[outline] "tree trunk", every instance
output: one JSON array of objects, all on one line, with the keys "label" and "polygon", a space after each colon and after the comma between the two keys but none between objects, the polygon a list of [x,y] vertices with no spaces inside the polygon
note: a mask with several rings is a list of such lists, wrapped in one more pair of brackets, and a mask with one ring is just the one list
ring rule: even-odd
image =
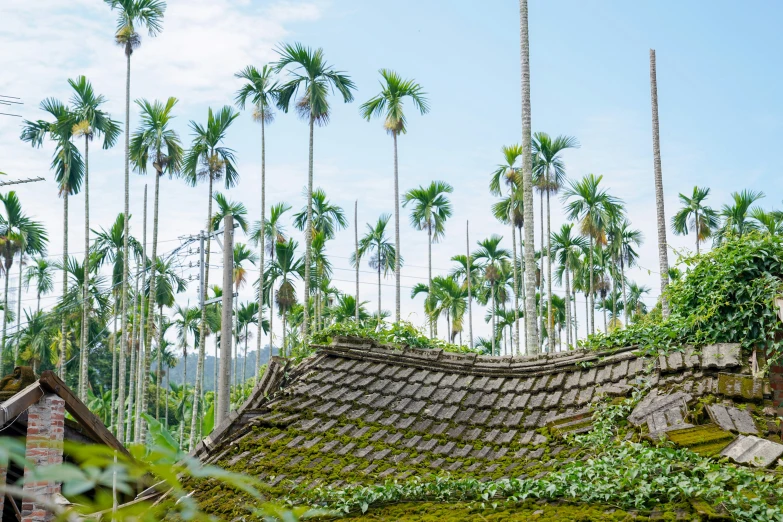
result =
[{"label": "tree trunk", "polygon": [[513,273],[514,295],[514,327],[512,330],[513,348],[516,352],[516,355],[519,355],[519,298],[518,273],[516,259],[517,261],[517,247],[515,227],[513,216],[509,216],[511,224],[513,254],[512,261]]},{"label": "tree trunk", "polygon": [[169,427],[169,423],[168,421],[169,415],[169,400],[170,378],[170,369],[167,367],[165,375],[166,379],[165,394],[164,393],[165,401],[165,407],[164,420],[165,426],[168,431]]},{"label": "tree trunk", "polygon": [[[274,315],[274,304],[275,300],[274,291],[274,279],[270,279],[269,300],[269,315],[270,321],[269,340],[269,346],[268,363],[270,362],[273,354],[273,347],[274,331],[273,327]],[[273,237],[273,247],[270,254],[271,267],[274,265],[274,246],[277,240]]]},{"label": "tree trunk", "polygon": [[[427,226],[428,232],[428,281],[429,279],[428,297],[433,296],[432,259],[432,223],[428,222]],[[432,316],[430,320],[431,329],[430,333],[430,337],[433,338],[437,337],[437,316]]]},{"label": "tree trunk", "polygon": [[121,310],[121,334],[122,338],[120,356],[120,360],[118,401],[120,405],[118,412],[118,440],[123,440],[124,413],[123,408],[125,397],[125,351],[127,347],[127,318],[129,263],[129,143],[130,95],[130,66],[132,49],[130,45],[126,45],[126,87],[125,116],[124,187],[124,201],[123,274]]},{"label": "tree trunk", "polygon": [[494,282],[490,289],[492,298],[492,309],[491,313],[492,327],[492,355],[495,355],[496,341],[497,334],[496,329],[496,297],[495,293]]},{"label": "tree trunk", "polygon": [[223,260],[223,273],[222,288],[229,290],[222,293],[221,339],[219,369],[215,413],[215,425],[220,426],[230,413],[231,393],[231,387],[232,341],[235,333],[232,320],[233,300],[232,286],[233,280],[233,217],[229,214],[224,219]]},{"label": "tree trunk", "polygon": [[[68,277],[66,267],[68,259],[68,193],[71,189],[67,187],[63,194],[64,222],[63,251],[63,296],[67,295]],[[65,381],[66,348],[67,344],[67,331],[66,316],[62,312],[61,323],[60,363],[59,377]],[[5,338],[6,322],[4,316],[3,327],[3,336],[2,345],[5,346]],[[5,290],[5,301],[6,305],[5,310],[7,310],[7,289],[8,281],[6,277]]]},{"label": "tree trunk", "polygon": [[[197,363],[197,370],[194,388],[194,398],[192,407],[191,426],[188,448],[191,449],[195,447],[195,438],[198,418],[199,402],[201,391],[201,380],[203,373],[204,367],[206,333],[206,307],[202,305],[201,314],[201,319],[199,325],[199,349]],[[209,174],[208,207],[208,213],[206,225],[208,230],[206,245],[203,293],[202,299],[202,303],[206,301],[208,292],[211,237],[212,203],[213,193],[213,176],[211,172]]]},{"label": "tree trunk", "polygon": [[595,334],[594,313],[595,309],[594,292],[595,294],[594,285],[594,239],[592,235],[590,235],[589,242],[589,250],[590,254],[588,262],[589,262],[589,275],[590,279],[589,284],[589,296],[590,318],[590,333]]},{"label": "tree trunk", "polygon": [[[2,339],[0,342],[0,353],[5,353],[6,349],[6,338],[7,324],[9,319],[8,306],[8,294],[10,275],[8,266],[4,264],[5,272],[3,307]],[[67,278],[67,272],[63,269],[63,275],[64,279]],[[15,359],[12,363],[11,374],[16,363]]]},{"label": "tree trunk", "polygon": [[572,343],[571,338],[571,317],[570,284],[569,272],[566,264],[564,268],[565,278],[565,300],[566,322],[566,346],[571,346]]},{"label": "tree trunk", "polygon": [[698,256],[700,252],[700,246],[699,244],[700,242],[699,233],[700,235],[699,217],[698,209],[695,209],[695,224],[696,246],[696,255]]},{"label": "tree trunk", "polygon": [[90,272],[89,267],[89,245],[90,247],[89,211],[89,137],[85,134],[85,156],[84,161],[85,171],[84,182],[85,204],[85,226],[84,249],[84,259],[83,263],[84,277],[82,288],[82,311],[80,352],[79,397],[81,401],[86,403],[87,399],[87,378],[88,354],[87,343],[88,321],[88,296],[89,276]]},{"label": "tree trunk", "polygon": [[378,286],[378,313],[377,322],[380,327],[381,321],[381,314],[382,310],[381,303],[381,291],[382,293],[381,284],[381,268],[380,259],[379,259],[377,272]]},{"label": "tree trunk", "polygon": [[[145,334],[146,321],[143,292],[146,285],[147,271],[147,221],[147,187],[145,183],[143,201],[143,242],[142,246],[143,254],[142,258],[141,289],[139,296],[139,321],[137,386],[136,398],[137,402],[135,417],[135,430],[134,435],[136,442],[143,443],[143,420],[142,413],[146,411],[146,394],[148,381],[149,355],[149,347],[148,338]],[[154,280],[155,266],[153,257],[150,270],[151,284]],[[154,298],[147,309],[148,315],[154,316]],[[150,326],[155,326],[153,321]],[[146,328],[151,332],[152,328]]]},{"label": "tree trunk", "polygon": [[393,131],[392,133],[394,145],[394,198],[395,220],[395,253],[396,251],[395,261],[395,322],[400,323],[401,303],[401,298],[400,281],[401,277],[400,260],[401,251],[400,238],[400,209],[399,205],[400,199],[399,192],[398,169],[397,132]]},{"label": "tree trunk", "polygon": [[[526,266],[524,259],[526,247],[525,246],[522,235],[523,231],[522,228],[518,228],[519,239],[519,244],[521,261],[521,271],[522,269],[521,278],[521,292],[523,304],[526,304],[526,284],[525,282]],[[525,321],[525,342],[524,351],[525,355],[531,355],[531,352],[529,348],[527,332],[527,324]]]},{"label": "tree trunk", "polygon": [[625,322],[626,327],[629,323],[629,309],[627,301],[627,287],[625,278],[624,267],[624,258],[625,257],[621,256],[620,261],[622,286],[623,292],[623,302]]},{"label": "tree trunk", "polygon": [[114,424],[115,402],[115,395],[117,380],[117,356],[116,343],[117,323],[116,318],[118,311],[118,304],[116,292],[112,292],[114,293],[113,313],[112,318],[112,335],[109,341],[109,348],[112,354],[112,366],[111,389],[111,403],[110,424],[110,428],[113,434],[116,434],[116,428]]},{"label": "tree trunk", "polygon": [[281,354],[284,358],[286,355],[286,322],[287,316],[286,312],[281,313],[282,319],[283,334],[282,341]]},{"label": "tree trunk", "polygon": [[359,276],[359,254],[358,231],[358,198],[355,202],[354,222],[355,242],[355,308],[355,321],[358,326],[359,323],[359,306],[360,301]]},{"label": "tree trunk", "polygon": [[307,200],[307,209],[306,230],[305,234],[306,244],[304,275],[303,328],[302,345],[306,347],[309,328],[309,305],[310,283],[310,266],[312,257],[312,204],[313,182],[313,154],[314,118],[312,113],[310,117],[309,136],[309,154],[308,177]]},{"label": "tree trunk", "polygon": [[[265,267],[265,226],[266,224],[265,215],[265,137],[264,110],[262,108],[261,127],[261,209],[260,232],[260,263],[258,312],[257,321],[258,319],[257,349],[255,377],[257,382],[260,378],[260,374],[262,342],[263,296],[264,294],[263,287]],[[271,326],[270,320],[270,355],[272,343]],[[270,293],[270,306],[272,298]]]},{"label": "tree trunk", "polygon": [[[243,362],[242,383],[243,387],[246,380],[247,359],[248,337],[248,331],[246,326],[245,331],[244,356]],[[244,390],[243,395],[244,397]]]},{"label": "tree trunk", "polygon": [[588,291],[585,294],[585,314],[586,320],[586,339],[590,332],[590,321],[588,320],[590,316],[589,313],[589,300],[590,300]]},{"label": "tree trunk", "polygon": [[[145,365],[149,366],[150,362],[149,354],[152,344],[152,335],[154,327],[154,311],[156,304],[157,280],[157,248],[158,236],[159,214],[160,178],[164,172],[156,170],[155,189],[153,207],[152,253],[151,254],[150,287],[150,292],[148,304],[148,324],[146,338],[144,345],[145,349]],[[160,389],[161,367],[160,361],[161,353],[161,347],[157,342],[156,353],[158,363],[156,366],[156,386]],[[157,421],[159,417],[159,396],[156,392],[156,412],[155,417]],[[142,433],[144,433],[144,428],[146,423],[143,418],[140,420]],[[142,403],[146,412],[146,393],[143,393],[144,398]]]},{"label": "tree trunk", "polygon": [[[544,260],[546,253],[545,249],[546,245],[544,238],[544,193],[540,192],[540,229],[541,235],[540,258],[540,273],[541,275],[539,281],[539,309],[540,329],[541,335],[540,342],[542,343],[541,348],[542,352],[544,350],[543,343],[544,342],[543,333],[546,327],[547,330],[547,344],[551,336],[548,331],[549,326],[548,321],[544,316],[544,301],[545,297],[544,286],[544,279],[547,279],[544,268]],[[546,314],[550,313],[549,308]]]},{"label": "tree trunk", "polygon": [[538,335],[536,323],[535,288],[534,231],[532,169],[532,142],[531,119],[530,82],[529,39],[528,28],[528,0],[520,0],[520,43],[521,77],[522,140],[523,156],[523,202],[525,245],[526,296],[525,313],[527,343],[529,347],[538,347]]},{"label": "tree trunk", "polygon": [[576,288],[575,273],[572,272],[572,292],[573,314],[572,318],[573,326],[573,344],[575,349],[578,344],[578,327],[577,306],[577,302],[576,297],[577,293]]},{"label": "tree trunk", "polygon": [[[547,266],[547,287],[548,309],[548,321],[554,331],[554,314],[552,296],[552,265],[551,242],[551,218],[550,197],[549,190],[546,194],[547,208],[547,240],[546,244]],[[553,353],[555,346],[555,341],[553,336],[550,336],[549,347],[549,351]]]},{"label": "tree trunk", "polygon": [[135,419],[134,410],[135,407],[134,394],[138,386],[137,384],[138,378],[136,374],[138,368],[137,353],[137,348],[135,343],[136,335],[136,330],[138,323],[137,311],[138,303],[138,288],[140,272],[139,266],[137,263],[135,281],[135,290],[132,301],[131,312],[134,318],[131,328],[129,342],[130,357],[128,398],[126,416],[126,437],[124,441],[126,445],[134,441],[135,434],[132,429],[133,423]]},{"label": "tree trunk", "polygon": [[156,409],[155,418],[159,421],[160,399],[160,393],[162,373],[162,353],[161,346],[163,335],[162,336],[163,314],[163,308],[162,304],[159,308],[159,318],[157,334],[157,353],[156,376],[156,397],[155,395]]},{"label": "tree trunk", "polygon": [[655,50],[650,49],[650,71],[652,118],[654,165],[654,175],[656,202],[656,210],[660,280],[662,313],[663,319],[669,316],[669,306],[666,291],[668,284],[668,264],[666,230],[664,202],[659,134],[656,63]]},{"label": "tree trunk", "polygon": [[466,223],[466,275],[468,290],[468,302],[469,324],[469,338],[471,350],[474,349],[473,330],[472,300],[471,273],[471,260],[469,234],[469,220]]}]

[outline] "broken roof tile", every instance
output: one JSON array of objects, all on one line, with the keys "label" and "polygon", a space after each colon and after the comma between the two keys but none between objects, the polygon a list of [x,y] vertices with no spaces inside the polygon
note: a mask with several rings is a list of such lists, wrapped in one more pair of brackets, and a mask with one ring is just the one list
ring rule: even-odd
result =
[{"label": "broken roof tile", "polygon": [[718,426],[727,431],[743,434],[758,435],[758,429],[750,412],[746,409],[739,409],[735,407],[729,407],[718,404],[711,404],[706,407],[709,416]]},{"label": "broken roof tile", "polygon": [[635,425],[638,426],[646,422],[646,418],[654,413],[667,410],[676,407],[687,408],[687,404],[692,398],[690,395],[683,392],[676,392],[671,394],[660,396],[655,396],[648,402],[643,401],[639,403],[628,418],[629,421]]},{"label": "broken roof tile", "polygon": [[719,373],[718,378],[717,387],[718,393],[727,397],[737,398],[756,401],[761,401],[763,397],[763,379],[756,379],[751,375],[741,375],[725,373]]},{"label": "broken roof tile", "polygon": [[719,343],[702,347],[701,367],[711,369],[711,368],[722,369],[732,367],[740,366],[741,362],[740,353],[740,345],[737,343]]},{"label": "broken roof tile", "polygon": [[751,435],[741,435],[727,446],[719,455],[727,457],[733,461],[742,464],[748,464],[760,468],[765,468],[769,467],[779,459],[783,454],[783,445]]}]

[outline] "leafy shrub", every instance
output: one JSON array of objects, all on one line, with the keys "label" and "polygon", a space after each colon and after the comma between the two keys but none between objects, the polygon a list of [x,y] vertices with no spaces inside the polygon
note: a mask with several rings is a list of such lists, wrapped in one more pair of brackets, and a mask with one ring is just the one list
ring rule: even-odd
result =
[{"label": "leafy shrub", "polygon": [[667,351],[688,344],[699,346],[715,343],[740,343],[745,350],[756,348],[772,355],[780,355],[783,351],[783,343],[775,337],[781,329],[774,301],[783,288],[783,238],[776,236],[755,234],[733,239],[707,253],[682,260],[688,269],[684,276],[670,284],[667,293],[671,312],[669,318],[643,321],[607,334],[597,334],[588,338],[582,345],[593,349],[636,345],[648,351]]},{"label": "leafy shrub", "polygon": [[380,343],[387,344],[400,348],[407,347],[427,349],[440,349],[451,352],[468,353],[472,351],[466,346],[451,344],[439,339],[431,339],[408,322],[404,322],[388,324],[384,323],[378,328],[360,326],[352,321],[337,323],[312,335],[312,344],[330,344],[335,336],[349,336],[366,338],[374,340]]}]

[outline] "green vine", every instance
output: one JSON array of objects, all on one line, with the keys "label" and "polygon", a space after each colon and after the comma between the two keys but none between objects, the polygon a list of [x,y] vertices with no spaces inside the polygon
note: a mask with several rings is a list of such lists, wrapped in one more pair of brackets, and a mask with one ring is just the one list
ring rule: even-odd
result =
[{"label": "green vine", "polygon": [[701,346],[714,343],[740,343],[745,350],[756,348],[773,357],[783,355],[783,342],[775,336],[781,331],[775,303],[783,287],[783,238],[769,235],[749,234],[740,238],[731,239],[707,253],[681,260],[689,268],[683,277],[670,283],[667,292],[671,313],[667,319],[662,319],[659,314],[650,314],[650,319],[640,321],[609,333],[591,336],[582,344],[592,350],[635,345],[650,353],[665,352],[681,348],[686,344]]}]

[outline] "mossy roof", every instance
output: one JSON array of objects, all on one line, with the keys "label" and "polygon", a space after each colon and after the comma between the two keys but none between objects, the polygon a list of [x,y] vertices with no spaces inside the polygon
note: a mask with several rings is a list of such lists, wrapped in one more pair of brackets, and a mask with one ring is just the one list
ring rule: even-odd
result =
[{"label": "mossy roof", "polygon": [[[648,397],[668,397],[668,404],[684,404],[680,419],[652,414],[637,419],[642,432],[703,424],[710,421],[701,403],[741,404],[760,415],[769,391],[768,382],[753,379],[737,345],[715,345],[696,350],[685,346],[682,351],[657,358],[645,357],[632,347],[604,352],[574,351],[530,357],[490,357],[415,349],[398,349],[361,339],[336,337],[332,345],[319,347],[316,353],[296,366],[276,357],[246,403],[194,450],[199,459],[233,470],[254,475],[269,485],[270,491],[283,494],[293,486],[368,484],[445,472],[454,477],[472,477],[486,480],[516,477],[540,477],[574,459],[587,459],[590,455],[563,441],[559,434],[590,430],[590,407],[605,397],[627,397],[634,387],[650,389]],[[205,482],[196,493],[209,504],[212,512],[235,509],[228,498]],[[653,399],[641,405],[655,412],[663,411]],[[761,436],[776,428],[759,421]]]}]

